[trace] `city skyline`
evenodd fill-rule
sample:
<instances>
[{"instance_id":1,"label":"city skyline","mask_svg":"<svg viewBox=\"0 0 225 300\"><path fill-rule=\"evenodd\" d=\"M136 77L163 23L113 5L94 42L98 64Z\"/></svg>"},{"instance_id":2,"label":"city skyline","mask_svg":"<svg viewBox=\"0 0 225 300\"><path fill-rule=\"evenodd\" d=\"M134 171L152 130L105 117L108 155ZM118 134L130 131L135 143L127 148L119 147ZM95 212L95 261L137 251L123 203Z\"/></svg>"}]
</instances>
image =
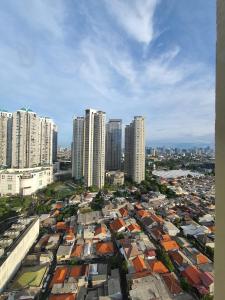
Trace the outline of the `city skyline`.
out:
<instances>
[{"instance_id":1,"label":"city skyline","mask_svg":"<svg viewBox=\"0 0 225 300\"><path fill-rule=\"evenodd\" d=\"M1 70L1 80L3 87L0 92L1 107L11 112L22 106L31 107L39 115L46 114L54 119L59 129L59 145L69 146L72 139L71 121L74 115L79 115L87 107L97 107L105 112L109 118L118 118L123 120L123 124L127 124L133 115L143 115L146 119L146 145L157 143L197 143L212 144L214 137L214 95L215 27L215 3L211 1L133 1L131 6L126 0L122 2L90 1L86 3L65 2L59 1L53 6L47 1L26 1L18 3L3 0L1 13ZM121 11L127 12L121 19ZM25 13L29 7L29 14Z\"/></svg>"}]
</instances>

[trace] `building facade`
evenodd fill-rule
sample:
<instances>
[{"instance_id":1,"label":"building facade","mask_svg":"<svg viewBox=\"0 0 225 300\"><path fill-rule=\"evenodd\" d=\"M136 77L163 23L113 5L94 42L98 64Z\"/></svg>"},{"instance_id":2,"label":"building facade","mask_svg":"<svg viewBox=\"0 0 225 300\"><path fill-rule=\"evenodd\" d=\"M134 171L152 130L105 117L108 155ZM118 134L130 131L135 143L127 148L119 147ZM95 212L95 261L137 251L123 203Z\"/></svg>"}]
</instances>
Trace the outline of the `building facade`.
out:
<instances>
[{"instance_id":1,"label":"building facade","mask_svg":"<svg viewBox=\"0 0 225 300\"><path fill-rule=\"evenodd\" d=\"M76 180L80 180L83 178L84 174L84 118L82 117L78 117L73 119L73 133L72 152L72 177Z\"/></svg>"},{"instance_id":2,"label":"building facade","mask_svg":"<svg viewBox=\"0 0 225 300\"><path fill-rule=\"evenodd\" d=\"M140 116L136 116L131 124L126 126L125 131L125 171L126 175L130 177L134 181L138 183L145 179L145 129L144 118Z\"/></svg>"},{"instance_id":3,"label":"building facade","mask_svg":"<svg viewBox=\"0 0 225 300\"><path fill-rule=\"evenodd\" d=\"M9 113L5 111L0 111L0 166L11 166L11 161L12 143L12 113Z\"/></svg>"},{"instance_id":4,"label":"building facade","mask_svg":"<svg viewBox=\"0 0 225 300\"><path fill-rule=\"evenodd\" d=\"M53 163L57 162L57 157L58 141L58 129L56 125L54 123L53 128L53 132L52 139L53 137L52 144L52 157Z\"/></svg>"},{"instance_id":5,"label":"building facade","mask_svg":"<svg viewBox=\"0 0 225 300\"><path fill-rule=\"evenodd\" d=\"M73 127L72 160L72 174L75 179L79 179L83 178L85 185L89 187L94 185L100 188L104 187L105 173L105 132L106 116L104 112L99 111L92 109L86 109L84 118L80 117L74 119L73 123Z\"/></svg>"},{"instance_id":6,"label":"building facade","mask_svg":"<svg viewBox=\"0 0 225 300\"><path fill-rule=\"evenodd\" d=\"M6 169L0 170L0 196L9 195L30 195L36 192L36 191L45 187L53 182L53 166L47 166L45 167L26 168L22 169Z\"/></svg>"},{"instance_id":7,"label":"building facade","mask_svg":"<svg viewBox=\"0 0 225 300\"><path fill-rule=\"evenodd\" d=\"M117 170L121 169L122 139L122 120L120 119L110 119L106 126L106 170Z\"/></svg>"},{"instance_id":8,"label":"building facade","mask_svg":"<svg viewBox=\"0 0 225 300\"><path fill-rule=\"evenodd\" d=\"M39 234L39 218L32 218L28 219L24 219L18 222L12 226L11 230L15 230L15 231L19 230L19 236L15 238L15 241L11 238L0 239L1 249L3 253L0 258L0 293L3 292L6 285L18 270L20 266L22 261L30 249L37 238Z\"/></svg>"},{"instance_id":9,"label":"building facade","mask_svg":"<svg viewBox=\"0 0 225 300\"><path fill-rule=\"evenodd\" d=\"M57 137L53 136L53 133L56 127L52 119L45 117L40 117L34 112L28 109L23 108L13 113L9 113L4 111L0 111L0 166L4 166L14 168L28 168L46 165L51 165L53 161L53 153L55 156L53 149L53 143L57 146Z\"/></svg>"}]
</instances>

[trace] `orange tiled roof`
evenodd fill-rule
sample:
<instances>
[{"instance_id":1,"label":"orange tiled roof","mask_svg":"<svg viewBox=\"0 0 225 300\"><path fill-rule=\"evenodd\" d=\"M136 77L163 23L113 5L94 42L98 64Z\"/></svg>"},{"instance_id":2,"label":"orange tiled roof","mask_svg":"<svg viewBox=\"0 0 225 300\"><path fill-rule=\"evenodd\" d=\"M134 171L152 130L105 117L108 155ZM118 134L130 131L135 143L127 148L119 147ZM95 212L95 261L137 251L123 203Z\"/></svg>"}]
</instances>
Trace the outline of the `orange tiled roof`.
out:
<instances>
[{"instance_id":1,"label":"orange tiled roof","mask_svg":"<svg viewBox=\"0 0 225 300\"><path fill-rule=\"evenodd\" d=\"M69 241L74 240L75 237L73 233L68 233L65 237L66 241Z\"/></svg>"},{"instance_id":2,"label":"orange tiled roof","mask_svg":"<svg viewBox=\"0 0 225 300\"><path fill-rule=\"evenodd\" d=\"M200 279L201 272L194 266L188 266L183 272L182 270L182 275L186 278L191 285L195 285L196 286L201 284L201 277Z\"/></svg>"},{"instance_id":3,"label":"orange tiled roof","mask_svg":"<svg viewBox=\"0 0 225 300\"><path fill-rule=\"evenodd\" d=\"M53 284L62 283L63 283L66 277L68 272L68 268L66 267L60 267L56 268L56 269L50 285L52 288Z\"/></svg>"},{"instance_id":4,"label":"orange tiled roof","mask_svg":"<svg viewBox=\"0 0 225 300\"><path fill-rule=\"evenodd\" d=\"M74 249L72 250L71 257L81 257L83 253L83 250L84 246L82 245L75 245Z\"/></svg>"},{"instance_id":5,"label":"orange tiled roof","mask_svg":"<svg viewBox=\"0 0 225 300\"><path fill-rule=\"evenodd\" d=\"M148 211L141 209L143 210L138 210L137 213L140 218L144 218L150 216L150 213Z\"/></svg>"},{"instance_id":6,"label":"orange tiled roof","mask_svg":"<svg viewBox=\"0 0 225 300\"><path fill-rule=\"evenodd\" d=\"M87 274L88 265L75 265L77 266L73 266L70 271L70 277L72 277L77 278L85 275L86 274Z\"/></svg>"},{"instance_id":7,"label":"orange tiled roof","mask_svg":"<svg viewBox=\"0 0 225 300\"><path fill-rule=\"evenodd\" d=\"M140 256L136 256L132 261L134 268L136 272L141 272L145 270L147 270L147 265L145 263L144 259Z\"/></svg>"},{"instance_id":8,"label":"orange tiled roof","mask_svg":"<svg viewBox=\"0 0 225 300\"><path fill-rule=\"evenodd\" d=\"M156 260L152 262L150 262L150 267L153 272L162 274L165 273L169 272L169 271L161 261L157 260Z\"/></svg>"},{"instance_id":9,"label":"orange tiled roof","mask_svg":"<svg viewBox=\"0 0 225 300\"><path fill-rule=\"evenodd\" d=\"M200 253L196 255L196 258L197 264L204 264L209 262L209 260L204 254Z\"/></svg>"},{"instance_id":10,"label":"orange tiled roof","mask_svg":"<svg viewBox=\"0 0 225 300\"><path fill-rule=\"evenodd\" d=\"M163 234L162 237L163 241L170 241L171 239L170 235L166 234Z\"/></svg>"},{"instance_id":11,"label":"orange tiled roof","mask_svg":"<svg viewBox=\"0 0 225 300\"><path fill-rule=\"evenodd\" d=\"M74 300L76 299L76 295L71 293L69 293L67 294L54 295L52 294L50 295L49 300Z\"/></svg>"},{"instance_id":12,"label":"orange tiled roof","mask_svg":"<svg viewBox=\"0 0 225 300\"><path fill-rule=\"evenodd\" d=\"M141 230L141 228L138 224L134 223L135 224L131 224L127 227L130 232L140 232Z\"/></svg>"},{"instance_id":13,"label":"orange tiled roof","mask_svg":"<svg viewBox=\"0 0 225 300\"><path fill-rule=\"evenodd\" d=\"M162 274L162 276L169 290L172 295L177 295L181 293L182 291L181 287L178 281L175 277L174 274L170 273L165 273L167 274Z\"/></svg>"},{"instance_id":14,"label":"orange tiled roof","mask_svg":"<svg viewBox=\"0 0 225 300\"><path fill-rule=\"evenodd\" d=\"M180 249L179 248L178 244L174 241L173 240L165 241L161 240L160 242L163 247L166 251L176 250Z\"/></svg>"},{"instance_id":15,"label":"orange tiled roof","mask_svg":"<svg viewBox=\"0 0 225 300\"><path fill-rule=\"evenodd\" d=\"M127 226L126 225L123 219L119 218L115 220L110 224L110 226L113 231L117 231L123 227Z\"/></svg>"},{"instance_id":16,"label":"orange tiled roof","mask_svg":"<svg viewBox=\"0 0 225 300\"><path fill-rule=\"evenodd\" d=\"M99 225L101 226L97 226L95 229L95 235L94 233L95 236L101 234L106 235L106 229L104 225Z\"/></svg>"},{"instance_id":17,"label":"orange tiled roof","mask_svg":"<svg viewBox=\"0 0 225 300\"><path fill-rule=\"evenodd\" d=\"M107 254L114 253L114 247L112 242L100 242L96 244L96 253L102 255Z\"/></svg>"},{"instance_id":18,"label":"orange tiled roof","mask_svg":"<svg viewBox=\"0 0 225 300\"><path fill-rule=\"evenodd\" d=\"M150 216L152 219L154 221L158 223L163 223L164 222L163 218L152 213L151 212Z\"/></svg>"},{"instance_id":19,"label":"orange tiled roof","mask_svg":"<svg viewBox=\"0 0 225 300\"><path fill-rule=\"evenodd\" d=\"M119 209L119 211L122 217L127 217L128 215L128 210L124 207L123 207Z\"/></svg>"},{"instance_id":20,"label":"orange tiled roof","mask_svg":"<svg viewBox=\"0 0 225 300\"><path fill-rule=\"evenodd\" d=\"M143 209L142 205L140 203L136 203L135 206L136 209L139 210Z\"/></svg>"}]
</instances>

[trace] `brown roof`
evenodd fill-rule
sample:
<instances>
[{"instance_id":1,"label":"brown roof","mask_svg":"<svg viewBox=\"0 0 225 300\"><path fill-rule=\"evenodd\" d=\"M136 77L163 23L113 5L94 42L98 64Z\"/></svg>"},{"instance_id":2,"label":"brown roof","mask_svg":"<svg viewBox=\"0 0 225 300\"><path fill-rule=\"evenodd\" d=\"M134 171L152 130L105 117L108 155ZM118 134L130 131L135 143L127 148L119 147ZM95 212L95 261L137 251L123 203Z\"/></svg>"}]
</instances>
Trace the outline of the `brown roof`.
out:
<instances>
[{"instance_id":1,"label":"brown roof","mask_svg":"<svg viewBox=\"0 0 225 300\"><path fill-rule=\"evenodd\" d=\"M65 222L57 222L56 227L57 230L66 230L67 227L66 226Z\"/></svg>"},{"instance_id":2,"label":"brown roof","mask_svg":"<svg viewBox=\"0 0 225 300\"><path fill-rule=\"evenodd\" d=\"M201 280L200 276L201 272L194 266L188 266L183 272L182 270L182 275L187 279L190 284L196 286L201 284Z\"/></svg>"},{"instance_id":3,"label":"brown roof","mask_svg":"<svg viewBox=\"0 0 225 300\"><path fill-rule=\"evenodd\" d=\"M133 232L131 231L136 232L140 232L141 230L141 228L138 224L134 223L135 224L131 224L127 227L130 232Z\"/></svg>"},{"instance_id":4,"label":"brown roof","mask_svg":"<svg viewBox=\"0 0 225 300\"><path fill-rule=\"evenodd\" d=\"M150 215L151 214L147 211L142 209L143 210L139 210L138 209L137 214L140 218L149 217Z\"/></svg>"},{"instance_id":5,"label":"brown roof","mask_svg":"<svg viewBox=\"0 0 225 300\"><path fill-rule=\"evenodd\" d=\"M110 226L113 231L117 231L123 227L127 226L126 225L123 219L119 218L115 220L110 224Z\"/></svg>"},{"instance_id":6,"label":"brown roof","mask_svg":"<svg viewBox=\"0 0 225 300\"><path fill-rule=\"evenodd\" d=\"M182 291L181 287L178 281L175 277L173 273L164 273L166 274L162 274L162 276L169 290L172 295L177 295L181 293Z\"/></svg>"},{"instance_id":7,"label":"brown roof","mask_svg":"<svg viewBox=\"0 0 225 300\"><path fill-rule=\"evenodd\" d=\"M106 235L106 229L105 225L99 225L101 226L97 226L95 229L95 235L94 233L95 236L101 234Z\"/></svg>"},{"instance_id":8,"label":"brown roof","mask_svg":"<svg viewBox=\"0 0 225 300\"><path fill-rule=\"evenodd\" d=\"M184 259L180 252L176 251L172 251L174 252L170 252L170 255L173 260L179 265L182 265L184 261Z\"/></svg>"},{"instance_id":9,"label":"brown roof","mask_svg":"<svg viewBox=\"0 0 225 300\"><path fill-rule=\"evenodd\" d=\"M89 265L75 265L77 266L73 266L70 271L70 277L72 277L77 278L83 276L87 274L88 266Z\"/></svg>"},{"instance_id":10,"label":"brown roof","mask_svg":"<svg viewBox=\"0 0 225 300\"><path fill-rule=\"evenodd\" d=\"M96 244L96 253L100 255L109 254L114 253L114 247L112 242L100 242Z\"/></svg>"},{"instance_id":11,"label":"brown roof","mask_svg":"<svg viewBox=\"0 0 225 300\"><path fill-rule=\"evenodd\" d=\"M147 270L147 265L145 263L144 259L140 256L136 256L132 261L134 268L136 272L141 272L145 270Z\"/></svg>"},{"instance_id":12,"label":"brown roof","mask_svg":"<svg viewBox=\"0 0 225 300\"><path fill-rule=\"evenodd\" d=\"M124 252L125 252L128 259L129 259L140 254L142 254L142 252L138 250L138 248L136 243L131 243L124 246Z\"/></svg>"},{"instance_id":13,"label":"brown roof","mask_svg":"<svg viewBox=\"0 0 225 300\"><path fill-rule=\"evenodd\" d=\"M52 294L50 295L49 300L74 300L76 299L76 295L71 293L69 293L67 294L54 295Z\"/></svg>"},{"instance_id":14,"label":"brown roof","mask_svg":"<svg viewBox=\"0 0 225 300\"><path fill-rule=\"evenodd\" d=\"M128 215L128 210L124 207L123 207L119 209L119 211L122 217L127 217Z\"/></svg>"},{"instance_id":15,"label":"brown roof","mask_svg":"<svg viewBox=\"0 0 225 300\"><path fill-rule=\"evenodd\" d=\"M68 272L68 268L66 267L57 267L56 269L50 285L52 288L53 284L62 283L63 283L66 277Z\"/></svg>"},{"instance_id":16,"label":"brown roof","mask_svg":"<svg viewBox=\"0 0 225 300\"><path fill-rule=\"evenodd\" d=\"M74 249L72 250L71 257L81 257L83 253L83 250L84 246L82 245L75 245Z\"/></svg>"}]
</instances>

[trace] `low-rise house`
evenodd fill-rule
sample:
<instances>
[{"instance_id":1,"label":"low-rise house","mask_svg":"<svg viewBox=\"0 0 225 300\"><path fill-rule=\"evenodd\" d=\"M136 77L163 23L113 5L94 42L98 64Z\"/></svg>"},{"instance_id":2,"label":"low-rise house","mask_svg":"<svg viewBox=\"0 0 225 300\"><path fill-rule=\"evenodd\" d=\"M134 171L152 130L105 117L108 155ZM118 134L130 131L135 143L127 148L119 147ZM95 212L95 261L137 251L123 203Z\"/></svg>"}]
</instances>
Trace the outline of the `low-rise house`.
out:
<instances>
[{"instance_id":1,"label":"low-rise house","mask_svg":"<svg viewBox=\"0 0 225 300\"><path fill-rule=\"evenodd\" d=\"M71 255L72 249L72 245L60 245L57 251L56 256L58 262L65 261L65 260L69 260Z\"/></svg>"},{"instance_id":2,"label":"low-rise house","mask_svg":"<svg viewBox=\"0 0 225 300\"><path fill-rule=\"evenodd\" d=\"M192 224L181 226L182 231L183 229L183 234L186 236L194 236L210 233L210 231L206 226L202 226L196 223L197 224L193 224L192 222Z\"/></svg>"},{"instance_id":3,"label":"low-rise house","mask_svg":"<svg viewBox=\"0 0 225 300\"><path fill-rule=\"evenodd\" d=\"M128 226L127 227L128 231L134 233L138 233L142 231L140 226L136 223L135 224L131 224Z\"/></svg>"},{"instance_id":4,"label":"low-rise house","mask_svg":"<svg viewBox=\"0 0 225 300\"><path fill-rule=\"evenodd\" d=\"M126 207L123 207L119 209L119 212L122 218L130 217L129 216L129 215L128 211Z\"/></svg>"},{"instance_id":5,"label":"low-rise house","mask_svg":"<svg viewBox=\"0 0 225 300\"><path fill-rule=\"evenodd\" d=\"M117 232L121 232L125 230L126 229L126 225L123 219L119 218L115 220L110 224L110 229L111 227L112 231Z\"/></svg>"},{"instance_id":6,"label":"low-rise house","mask_svg":"<svg viewBox=\"0 0 225 300\"><path fill-rule=\"evenodd\" d=\"M178 280L177 279L174 273L165 273L161 275L169 291L172 296L176 296L184 293L183 292L183 291Z\"/></svg>"},{"instance_id":7,"label":"low-rise house","mask_svg":"<svg viewBox=\"0 0 225 300\"><path fill-rule=\"evenodd\" d=\"M98 242L98 244L97 242L95 246L96 248L96 254L100 256L112 256L114 253L114 247L112 242Z\"/></svg>"},{"instance_id":8,"label":"low-rise house","mask_svg":"<svg viewBox=\"0 0 225 300\"><path fill-rule=\"evenodd\" d=\"M73 249L70 256L71 259L82 259L83 255L84 245L80 244L76 244Z\"/></svg>"},{"instance_id":9,"label":"low-rise house","mask_svg":"<svg viewBox=\"0 0 225 300\"><path fill-rule=\"evenodd\" d=\"M58 247L60 240L60 234L51 234L49 238L46 246L45 247L46 250L56 250Z\"/></svg>"},{"instance_id":10,"label":"low-rise house","mask_svg":"<svg viewBox=\"0 0 225 300\"><path fill-rule=\"evenodd\" d=\"M150 268L150 269L152 272L161 274L169 272L169 271L166 267L161 261L157 260L154 260L149 262Z\"/></svg>"},{"instance_id":11,"label":"low-rise house","mask_svg":"<svg viewBox=\"0 0 225 300\"><path fill-rule=\"evenodd\" d=\"M162 247L163 247L166 252L170 251L174 251L179 250L179 247L177 243L175 242L177 241L171 240L161 240L160 243Z\"/></svg>"},{"instance_id":12,"label":"low-rise house","mask_svg":"<svg viewBox=\"0 0 225 300\"><path fill-rule=\"evenodd\" d=\"M180 231L175 225L170 222L166 221L163 224L163 230L171 236L176 236Z\"/></svg>"},{"instance_id":13,"label":"low-rise house","mask_svg":"<svg viewBox=\"0 0 225 300\"><path fill-rule=\"evenodd\" d=\"M102 225L98 225L95 227L94 238L94 239L101 240L107 240L111 238L111 235L107 228L105 224L100 224Z\"/></svg>"},{"instance_id":14,"label":"low-rise house","mask_svg":"<svg viewBox=\"0 0 225 300\"><path fill-rule=\"evenodd\" d=\"M134 270L136 273L141 272L148 270L149 266L148 265L142 257L138 255L137 257L136 255L136 257L132 259L132 262L131 260Z\"/></svg>"}]
</instances>

